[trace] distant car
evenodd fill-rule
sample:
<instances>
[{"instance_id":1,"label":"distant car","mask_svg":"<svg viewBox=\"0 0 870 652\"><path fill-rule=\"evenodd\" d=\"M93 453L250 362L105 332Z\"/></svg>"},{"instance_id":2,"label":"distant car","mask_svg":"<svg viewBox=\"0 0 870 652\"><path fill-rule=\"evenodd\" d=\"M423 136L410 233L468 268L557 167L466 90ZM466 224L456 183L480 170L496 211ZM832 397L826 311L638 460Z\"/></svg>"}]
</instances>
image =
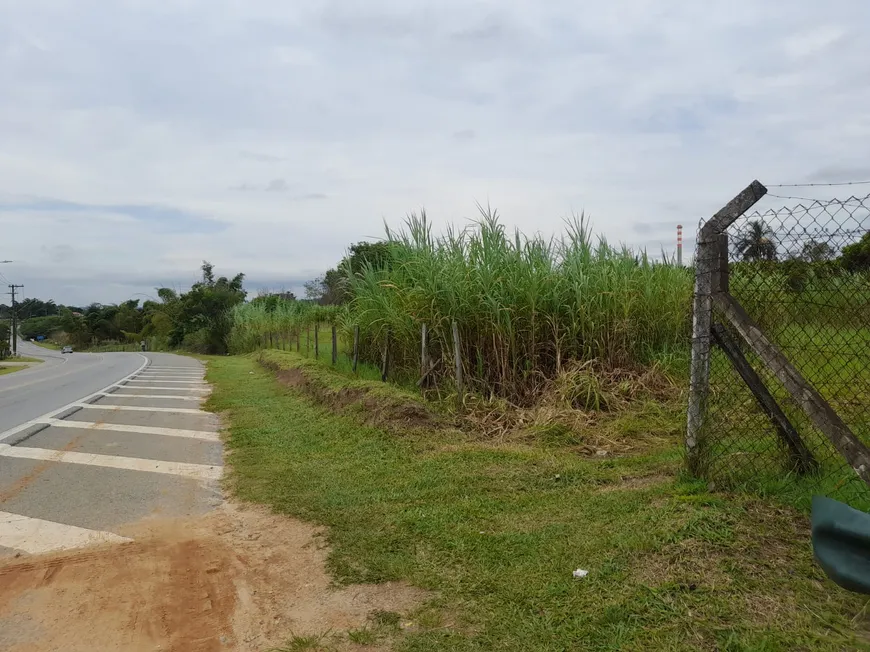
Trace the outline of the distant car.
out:
<instances>
[{"instance_id":1,"label":"distant car","mask_svg":"<svg viewBox=\"0 0 870 652\"><path fill-rule=\"evenodd\" d=\"M69 354L73 353L73 348L70 346L64 346L61 350L62 355L63 354Z\"/></svg>"}]
</instances>

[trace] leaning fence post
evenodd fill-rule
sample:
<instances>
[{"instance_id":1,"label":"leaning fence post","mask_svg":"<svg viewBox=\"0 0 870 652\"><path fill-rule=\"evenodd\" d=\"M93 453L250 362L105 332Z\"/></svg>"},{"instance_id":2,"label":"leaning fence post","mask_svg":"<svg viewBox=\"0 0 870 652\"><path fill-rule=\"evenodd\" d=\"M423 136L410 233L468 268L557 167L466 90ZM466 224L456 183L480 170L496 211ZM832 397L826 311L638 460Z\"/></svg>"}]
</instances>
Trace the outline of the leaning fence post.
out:
<instances>
[{"instance_id":1,"label":"leaning fence post","mask_svg":"<svg viewBox=\"0 0 870 652\"><path fill-rule=\"evenodd\" d=\"M766 189L757 179L727 204L699 229L694 264L695 268L689 402L687 412L686 446L689 469L695 475L700 475L702 460L700 443L709 389L711 333L713 302L713 293L720 290L713 287L715 273L719 271L721 244L720 236L724 230L766 194Z\"/></svg>"},{"instance_id":2,"label":"leaning fence post","mask_svg":"<svg viewBox=\"0 0 870 652\"><path fill-rule=\"evenodd\" d=\"M761 378L750 364L737 344L723 325L715 322L712 327L713 339L729 360L751 392L762 410L771 421L781 440L788 450L797 471L802 474L814 472L820 467L809 449L805 445L798 432L780 407Z\"/></svg>"},{"instance_id":3,"label":"leaning fence post","mask_svg":"<svg viewBox=\"0 0 870 652\"><path fill-rule=\"evenodd\" d=\"M359 359L359 326L355 324L354 329L353 352L353 361L352 365L353 369L353 373L356 373Z\"/></svg>"},{"instance_id":4,"label":"leaning fence post","mask_svg":"<svg viewBox=\"0 0 870 652\"><path fill-rule=\"evenodd\" d=\"M458 404L461 408L464 402L464 391L461 356L461 345L458 325L455 319L452 323L453 346L454 350L455 376L458 399Z\"/></svg>"},{"instance_id":5,"label":"leaning fence post","mask_svg":"<svg viewBox=\"0 0 870 652\"><path fill-rule=\"evenodd\" d=\"M331 333L332 355L332 365L335 365L337 361L337 335L336 326L333 324L331 328Z\"/></svg>"},{"instance_id":6,"label":"leaning fence post","mask_svg":"<svg viewBox=\"0 0 870 652\"><path fill-rule=\"evenodd\" d=\"M388 328L387 332L382 361L381 380L384 382L386 382L388 376L389 368L389 354L391 339L391 332Z\"/></svg>"},{"instance_id":7,"label":"leaning fence post","mask_svg":"<svg viewBox=\"0 0 870 652\"><path fill-rule=\"evenodd\" d=\"M774 374L816 427L825 435L861 479L870 487L870 450L852 431L822 395L803 376L794 366L775 343L769 340L761 328L749 316L740 304L729 293L720 293L714 299L721 311L770 372Z\"/></svg>"}]
</instances>

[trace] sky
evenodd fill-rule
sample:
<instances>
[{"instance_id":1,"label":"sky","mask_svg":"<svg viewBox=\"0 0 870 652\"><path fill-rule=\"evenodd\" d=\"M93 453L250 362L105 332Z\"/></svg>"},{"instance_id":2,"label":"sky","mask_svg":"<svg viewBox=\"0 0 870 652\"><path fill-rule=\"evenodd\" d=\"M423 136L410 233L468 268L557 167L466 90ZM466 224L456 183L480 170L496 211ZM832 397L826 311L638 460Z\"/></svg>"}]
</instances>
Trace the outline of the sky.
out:
<instances>
[{"instance_id":1,"label":"sky","mask_svg":"<svg viewBox=\"0 0 870 652\"><path fill-rule=\"evenodd\" d=\"M246 273L248 290L301 290L303 282L334 266L352 242L383 236L385 223L397 228L408 213L424 208L438 230L476 218L478 203L496 207L505 225L550 236L562 232L565 217L585 211L598 233L615 243L673 251L676 223L685 224L688 248L698 221L716 211L754 178L768 184L870 180L870 4L865 0L718 1L615 0L582 3L565 0L364 0L136 0L0 0L0 261L0 280L24 284L23 294L74 305L151 297L158 286L184 288L194 281L205 258L222 274Z\"/></svg>"}]
</instances>

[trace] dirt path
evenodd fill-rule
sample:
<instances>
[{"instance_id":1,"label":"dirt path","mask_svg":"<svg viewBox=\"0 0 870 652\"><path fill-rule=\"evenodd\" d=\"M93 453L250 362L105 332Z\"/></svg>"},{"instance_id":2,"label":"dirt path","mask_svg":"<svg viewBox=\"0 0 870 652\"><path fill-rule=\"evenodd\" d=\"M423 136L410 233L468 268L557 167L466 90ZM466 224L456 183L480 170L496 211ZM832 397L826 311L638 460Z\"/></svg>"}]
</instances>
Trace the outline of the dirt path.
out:
<instances>
[{"instance_id":1,"label":"dirt path","mask_svg":"<svg viewBox=\"0 0 870 652\"><path fill-rule=\"evenodd\" d=\"M165 652L258 651L287 642L288 636L343 631L363 625L374 610L406 613L427 598L423 591L398 584L351 586L336 592L324 567L326 553L313 526L255 509L242 509L226 505L203 517L179 520L147 520L121 533L136 540L132 542L45 556L24 556L4 560L0 567L0 649L10 652L39 652L160 651Z\"/></svg>"}]
</instances>

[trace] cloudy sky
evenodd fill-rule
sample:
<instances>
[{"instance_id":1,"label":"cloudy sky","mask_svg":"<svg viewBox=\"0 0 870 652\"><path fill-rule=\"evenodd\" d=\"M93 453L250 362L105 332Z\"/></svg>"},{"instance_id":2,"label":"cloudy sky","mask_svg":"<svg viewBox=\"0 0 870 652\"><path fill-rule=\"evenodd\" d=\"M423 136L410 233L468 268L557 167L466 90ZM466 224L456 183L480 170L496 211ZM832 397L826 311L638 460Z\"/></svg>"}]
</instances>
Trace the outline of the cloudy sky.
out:
<instances>
[{"instance_id":1,"label":"cloudy sky","mask_svg":"<svg viewBox=\"0 0 870 652\"><path fill-rule=\"evenodd\" d=\"M718 1L611 0L607 2L499 0L273 0L0 0L0 258L16 261L0 267L3 278L25 284L25 295L73 303L120 301L164 284L182 287L194 280L202 259L213 261L220 273L246 272L249 288L296 288L340 259L348 243L383 234L383 221L397 226L405 214L424 206L438 227L476 217L476 201L497 207L507 225L548 234L559 232L564 216L584 209L607 238L653 249L672 248L675 224L695 225L755 178L767 183L870 179L870 4L866 0Z\"/></svg>"}]
</instances>

